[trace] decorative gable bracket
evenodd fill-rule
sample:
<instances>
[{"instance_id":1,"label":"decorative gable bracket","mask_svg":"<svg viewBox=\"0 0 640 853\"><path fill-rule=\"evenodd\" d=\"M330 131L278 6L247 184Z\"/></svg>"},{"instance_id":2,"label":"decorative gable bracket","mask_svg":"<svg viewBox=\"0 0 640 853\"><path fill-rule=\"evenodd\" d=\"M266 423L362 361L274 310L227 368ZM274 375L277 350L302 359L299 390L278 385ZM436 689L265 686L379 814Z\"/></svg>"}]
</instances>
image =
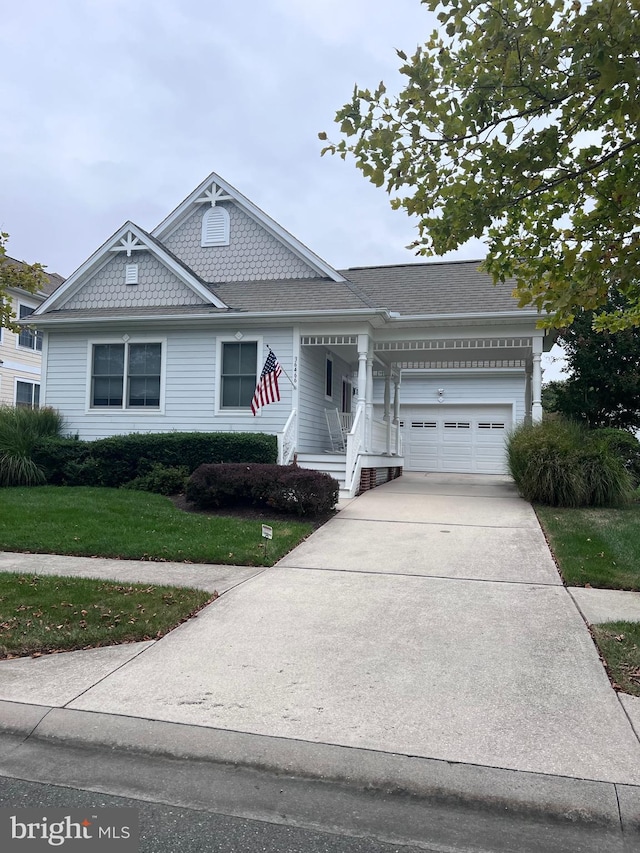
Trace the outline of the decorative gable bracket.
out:
<instances>
[{"instance_id":1,"label":"decorative gable bracket","mask_svg":"<svg viewBox=\"0 0 640 853\"><path fill-rule=\"evenodd\" d=\"M233 197L225 192L225 190L218 186L214 180L208 189L206 189L202 195L194 200L197 203L210 203L211 207L215 207L218 201L234 201Z\"/></svg>"},{"instance_id":2,"label":"decorative gable bracket","mask_svg":"<svg viewBox=\"0 0 640 853\"><path fill-rule=\"evenodd\" d=\"M117 252L126 251L127 257L131 257L132 251L141 251L148 250L148 247L137 237L129 230L119 241L117 244L110 248L110 252Z\"/></svg>"}]
</instances>

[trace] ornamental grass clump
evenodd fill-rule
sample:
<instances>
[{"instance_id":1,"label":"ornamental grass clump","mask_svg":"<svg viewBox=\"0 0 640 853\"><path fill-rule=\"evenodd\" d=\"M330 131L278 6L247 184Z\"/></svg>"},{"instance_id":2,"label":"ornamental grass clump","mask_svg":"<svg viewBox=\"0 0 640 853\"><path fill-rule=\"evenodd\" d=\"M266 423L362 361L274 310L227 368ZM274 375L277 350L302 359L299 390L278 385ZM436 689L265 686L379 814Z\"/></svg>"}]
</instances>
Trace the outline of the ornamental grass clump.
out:
<instances>
[{"instance_id":1,"label":"ornamental grass clump","mask_svg":"<svg viewBox=\"0 0 640 853\"><path fill-rule=\"evenodd\" d=\"M64 423L61 413L49 408L33 409L26 407L17 407L1 406L0 411L0 486L36 485L45 482L44 470L33 460L33 449L38 440L44 437L60 436Z\"/></svg>"},{"instance_id":2,"label":"ornamental grass clump","mask_svg":"<svg viewBox=\"0 0 640 853\"><path fill-rule=\"evenodd\" d=\"M519 425L510 435L507 447L509 469L522 496L531 502L564 507L597 506L616 506L628 503L632 495L632 479L621 456L611 444L600 439L597 430L589 430L576 423L558 418L552 418L533 425Z\"/></svg>"}]
</instances>

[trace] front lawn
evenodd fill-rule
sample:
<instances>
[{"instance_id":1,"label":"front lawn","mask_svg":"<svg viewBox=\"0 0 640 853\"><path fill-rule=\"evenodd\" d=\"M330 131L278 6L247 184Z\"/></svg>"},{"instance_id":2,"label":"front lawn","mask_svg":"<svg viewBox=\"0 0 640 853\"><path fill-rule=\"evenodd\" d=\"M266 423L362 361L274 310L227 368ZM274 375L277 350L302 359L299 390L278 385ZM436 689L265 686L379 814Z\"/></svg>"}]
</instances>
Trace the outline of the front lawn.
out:
<instances>
[{"instance_id":1,"label":"front lawn","mask_svg":"<svg viewBox=\"0 0 640 853\"><path fill-rule=\"evenodd\" d=\"M117 644L158 638L183 621L215 597L201 590L163 586L131 584L52 576L31 576L14 573L0 573L0 658Z\"/></svg>"},{"instance_id":2,"label":"front lawn","mask_svg":"<svg viewBox=\"0 0 640 853\"><path fill-rule=\"evenodd\" d=\"M600 650L606 661L610 677L615 686L625 692L640 697L640 623L620 622L599 624L591 627Z\"/></svg>"},{"instance_id":3,"label":"front lawn","mask_svg":"<svg viewBox=\"0 0 640 853\"><path fill-rule=\"evenodd\" d=\"M44 486L0 489L0 550L8 551L169 561L240 565L272 565L308 535L313 529L312 523L293 520L263 520L273 528L273 539L268 542L265 558L265 540L261 535L262 520L190 513L177 509L168 498L153 493L104 488Z\"/></svg>"},{"instance_id":4,"label":"front lawn","mask_svg":"<svg viewBox=\"0 0 640 853\"><path fill-rule=\"evenodd\" d=\"M600 588L640 591L640 505L636 504L630 507L613 509L595 508L571 509L536 505L536 511L560 568L565 583L569 586L590 586Z\"/></svg>"}]
</instances>

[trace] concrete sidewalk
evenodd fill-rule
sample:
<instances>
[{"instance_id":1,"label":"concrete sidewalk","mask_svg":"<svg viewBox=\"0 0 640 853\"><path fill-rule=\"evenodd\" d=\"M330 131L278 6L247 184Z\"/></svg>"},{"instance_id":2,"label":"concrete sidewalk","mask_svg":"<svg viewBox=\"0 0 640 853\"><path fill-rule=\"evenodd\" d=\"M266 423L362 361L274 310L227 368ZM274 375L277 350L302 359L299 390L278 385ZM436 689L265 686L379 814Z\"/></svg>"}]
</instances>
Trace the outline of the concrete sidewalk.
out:
<instances>
[{"instance_id":1,"label":"concrete sidewalk","mask_svg":"<svg viewBox=\"0 0 640 853\"><path fill-rule=\"evenodd\" d=\"M584 809L586 800L612 820L619 819L618 805L636 820L640 814L640 699L618 697L609 683L584 620L570 593L563 587L532 508L518 497L508 478L466 475L412 475L400 478L354 500L275 567L233 584L233 568L219 567L232 588L195 618L156 642L0 663L0 727L20 735L169 753L194 754L314 776L340 774L326 754L352 755L352 777L366 785L366 778L408 790L481 791L478 773L491 773L501 805L529 798L534 778L540 780L538 807Z\"/></svg>"}]
</instances>

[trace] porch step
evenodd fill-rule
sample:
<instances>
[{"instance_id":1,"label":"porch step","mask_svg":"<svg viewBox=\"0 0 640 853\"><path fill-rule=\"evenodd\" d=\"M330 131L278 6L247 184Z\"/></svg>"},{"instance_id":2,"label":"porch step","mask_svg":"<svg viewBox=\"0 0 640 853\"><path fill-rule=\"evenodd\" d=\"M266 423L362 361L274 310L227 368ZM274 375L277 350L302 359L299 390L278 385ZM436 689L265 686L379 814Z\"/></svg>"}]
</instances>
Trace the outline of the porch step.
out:
<instances>
[{"instance_id":1,"label":"porch step","mask_svg":"<svg viewBox=\"0 0 640 853\"><path fill-rule=\"evenodd\" d=\"M339 483L341 490L345 489L346 469L346 455L327 453L321 454L299 453L297 457L298 465L302 468L316 470L328 474L336 479Z\"/></svg>"}]
</instances>

